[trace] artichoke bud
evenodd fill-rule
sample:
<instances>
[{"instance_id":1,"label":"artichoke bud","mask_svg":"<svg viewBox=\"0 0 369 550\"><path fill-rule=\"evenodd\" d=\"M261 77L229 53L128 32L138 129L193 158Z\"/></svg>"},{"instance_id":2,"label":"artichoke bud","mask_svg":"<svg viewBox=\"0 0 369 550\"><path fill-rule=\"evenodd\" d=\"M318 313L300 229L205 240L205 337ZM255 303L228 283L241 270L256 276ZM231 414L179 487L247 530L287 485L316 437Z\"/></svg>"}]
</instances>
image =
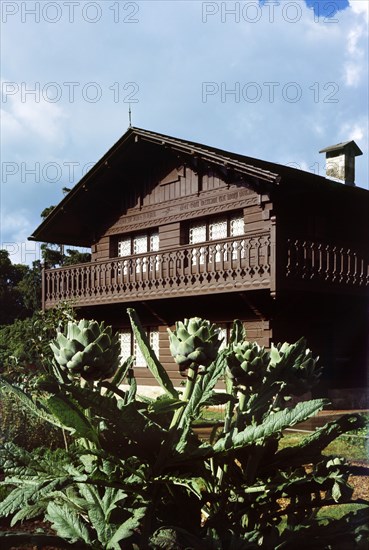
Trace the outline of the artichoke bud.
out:
<instances>
[{"instance_id":1,"label":"artichoke bud","mask_svg":"<svg viewBox=\"0 0 369 550\"><path fill-rule=\"evenodd\" d=\"M100 323L93 321L83 319L77 323L73 321L69 321L64 333L58 332L56 338L50 344L55 360L60 367L67 370L70 376L80 376L86 380L99 380L110 378L115 372L119 364L120 348L120 343L118 334L112 335L112 331L111 327L105 327L104 322Z\"/></svg>"},{"instance_id":2,"label":"artichoke bud","mask_svg":"<svg viewBox=\"0 0 369 550\"><path fill-rule=\"evenodd\" d=\"M264 376L269 360L268 354L263 347L258 346L258 344L246 341L239 343L233 344L227 354L227 367L226 371L228 376L238 385L248 386L252 387L261 382Z\"/></svg>"},{"instance_id":3,"label":"artichoke bud","mask_svg":"<svg viewBox=\"0 0 369 550\"><path fill-rule=\"evenodd\" d=\"M182 322L177 322L174 332L168 329L170 344L170 350L174 359L179 366L180 373L184 373L189 367L197 371L201 367L208 367L216 358L221 342L219 338L220 328L206 320L196 317L197 318L186 319Z\"/></svg>"},{"instance_id":4,"label":"artichoke bud","mask_svg":"<svg viewBox=\"0 0 369 550\"><path fill-rule=\"evenodd\" d=\"M287 377L287 389L292 395L299 396L313 388L318 384L321 374L322 368L318 364L318 358L313 358L310 350L305 348L306 345L304 341L304 348L302 352L300 352L293 365L286 371Z\"/></svg>"}]
</instances>

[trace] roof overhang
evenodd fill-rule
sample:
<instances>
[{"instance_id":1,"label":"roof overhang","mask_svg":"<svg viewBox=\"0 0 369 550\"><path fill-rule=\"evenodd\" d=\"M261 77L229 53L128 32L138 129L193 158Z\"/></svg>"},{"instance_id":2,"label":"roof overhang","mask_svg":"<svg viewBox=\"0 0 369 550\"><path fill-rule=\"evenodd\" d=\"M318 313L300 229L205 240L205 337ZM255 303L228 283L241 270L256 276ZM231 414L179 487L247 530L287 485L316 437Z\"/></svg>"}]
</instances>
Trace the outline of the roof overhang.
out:
<instances>
[{"instance_id":1,"label":"roof overhang","mask_svg":"<svg viewBox=\"0 0 369 550\"><path fill-rule=\"evenodd\" d=\"M357 194L364 189L342 185L318 175L294 168L253 158L197 143L134 127L130 127L125 133L73 188L39 226L28 239L36 241L89 247L108 229L108 225L122 214L122 203L134 186L140 185L143 176L158 165L169 158L174 162L189 166L196 171L217 170L229 183L237 182L249 187L261 194L281 187L293 194L308 188L309 192L332 191L342 193ZM346 142L333 147L352 147L352 142ZM369 193L365 190L366 198Z\"/></svg>"},{"instance_id":2,"label":"roof overhang","mask_svg":"<svg viewBox=\"0 0 369 550\"><path fill-rule=\"evenodd\" d=\"M220 170L224 174L235 175L257 190L277 184L280 179L279 174L260 166L253 165L248 158L218 149L137 128L131 126L119 140L88 172L50 213L29 238L29 240L89 247L106 228L103 224L111 222L112 218L121 214L122 195L127 194L134 183L135 174L145 170L145 165L148 158L163 158L167 155L174 155L182 162L202 170L208 167ZM110 212L107 220L102 219L102 210Z\"/></svg>"}]
</instances>

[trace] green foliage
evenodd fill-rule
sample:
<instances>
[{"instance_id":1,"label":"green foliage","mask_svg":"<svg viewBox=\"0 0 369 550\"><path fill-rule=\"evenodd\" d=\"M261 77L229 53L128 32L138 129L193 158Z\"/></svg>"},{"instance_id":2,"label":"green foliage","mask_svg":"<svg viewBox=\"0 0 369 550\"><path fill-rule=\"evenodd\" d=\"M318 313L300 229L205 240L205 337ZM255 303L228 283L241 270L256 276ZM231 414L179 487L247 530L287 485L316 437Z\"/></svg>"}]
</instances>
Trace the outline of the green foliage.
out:
<instances>
[{"instance_id":1,"label":"green foliage","mask_svg":"<svg viewBox=\"0 0 369 550\"><path fill-rule=\"evenodd\" d=\"M67 249L63 259L63 265L65 266L70 265L74 265L82 263L87 263L91 261L91 253L87 252L82 252L78 250L74 249Z\"/></svg>"},{"instance_id":2,"label":"green foliage","mask_svg":"<svg viewBox=\"0 0 369 550\"><path fill-rule=\"evenodd\" d=\"M0 388L0 445L5 441L10 441L27 450L31 450L43 446L53 449L64 446L65 442L65 438L61 429L58 429L49 422L46 421L26 407L22 403L15 395L11 395Z\"/></svg>"},{"instance_id":3,"label":"green foliage","mask_svg":"<svg viewBox=\"0 0 369 550\"><path fill-rule=\"evenodd\" d=\"M136 340L139 344L147 364L159 385L172 397L177 400L178 396L178 392L175 389L167 373L157 358L154 351L150 347L146 333L142 327L136 313L132 308L127 310L129 316Z\"/></svg>"},{"instance_id":4,"label":"green foliage","mask_svg":"<svg viewBox=\"0 0 369 550\"><path fill-rule=\"evenodd\" d=\"M38 272L38 267L34 265L33 270L26 265L16 264L12 264L7 250L0 250L0 325L7 325L12 323L18 319L23 319L33 313L34 302L30 298L28 292L34 294L39 292L39 299L41 295L40 285L35 287L30 288L30 278L35 284L34 275ZM37 305L41 302L36 299Z\"/></svg>"},{"instance_id":5,"label":"green foliage","mask_svg":"<svg viewBox=\"0 0 369 550\"><path fill-rule=\"evenodd\" d=\"M25 308L29 311L29 315L40 310L42 306L41 300L42 292L42 266L40 260L37 260L32 263L31 269L23 265L22 268L26 267L26 269L23 277L20 281L17 287L21 293Z\"/></svg>"},{"instance_id":6,"label":"green foliage","mask_svg":"<svg viewBox=\"0 0 369 550\"><path fill-rule=\"evenodd\" d=\"M0 390L0 440L12 441L29 450L36 448L43 445L54 448L64 445L64 437L61 429L56 429L50 423L51 418L47 417L48 422L43 418L34 414L34 410L30 410L24 403L23 392L35 387L40 376L52 370L51 363L53 356L49 341L54 337L58 327L74 317L73 310L67 305L60 305L59 307L43 312L37 312L30 318L16 321L11 325L0 328L0 370L9 382L14 382L18 384L17 396L4 392L4 383Z\"/></svg>"},{"instance_id":7,"label":"green foliage","mask_svg":"<svg viewBox=\"0 0 369 550\"><path fill-rule=\"evenodd\" d=\"M70 305L63 303L57 307L44 312L40 311L35 313L31 318L16 321L11 325L0 327L0 372L4 373L8 379L20 382L23 384L41 373L49 370L53 355L50 345L50 340L55 337L55 333L58 328L74 318L74 312Z\"/></svg>"},{"instance_id":8,"label":"green foliage","mask_svg":"<svg viewBox=\"0 0 369 550\"><path fill-rule=\"evenodd\" d=\"M34 413L67 430L75 443L67 450L27 452L8 442L0 451L0 466L6 475L2 484L12 490L0 505L0 515L12 517L13 523L41 513L49 520L60 537L71 542L80 542L93 549L219 549L223 550L240 549L293 550L297 548L363 548L368 536L367 503L353 500L348 480L352 468L341 459L325 456L323 452L340 434L361 428L366 422L358 415L349 415L329 424L295 444L288 444L282 449L279 443L284 430L311 417L324 407L326 401L318 399L289 406L289 397L311 387L319 375L319 369L304 341L275 347L270 352L244 341L241 323L235 323L230 345L209 361L210 347L190 359L186 386L181 397L168 383L167 376L143 337L137 338L148 365L165 390L165 394L156 400L139 399L130 360L118 368L112 381L83 384L65 377L62 367L56 363L52 374L40 381L36 390L29 392L3 381L6 391L17 397ZM194 428L205 407L224 402L227 410L224 426L211 443L200 441ZM190 338L190 323L178 324L172 340L174 353L178 355L178 346ZM195 336L209 343L218 330L196 318ZM353 507L350 513L335 517L320 511L340 507L346 503ZM216 383L226 375L226 393L215 392ZM135 334L142 335L134 312L129 311ZM125 374L129 387L125 392L118 386ZM193 343L197 351L201 344L196 339ZM198 333L205 326L208 335Z\"/></svg>"}]
</instances>

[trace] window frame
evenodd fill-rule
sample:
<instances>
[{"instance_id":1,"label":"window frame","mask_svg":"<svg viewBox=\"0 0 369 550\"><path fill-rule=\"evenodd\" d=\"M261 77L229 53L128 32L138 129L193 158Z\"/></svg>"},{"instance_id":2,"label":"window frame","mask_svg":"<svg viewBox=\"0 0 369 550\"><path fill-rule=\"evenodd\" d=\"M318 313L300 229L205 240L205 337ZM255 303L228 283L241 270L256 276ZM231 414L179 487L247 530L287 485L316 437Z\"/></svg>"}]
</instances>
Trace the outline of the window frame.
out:
<instances>
[{"instance_id":1,"label":"window frame","mask_svg":"<svg viewBox=\"0 0 369 550\"><path fill-rule=\"evenodd\" d=\"M160 248L160 239L159 232L158 228L145 232L141 232L126 234L119 235L117 238L115 250L116 252L116 257L123 258L127 258L132 256L136 256L142 254L148 254L152 252L157 252ZM134 246L135 239L141 238L146 237L146 251L135 253L134 250ZM129 245L130 251L123 255L120 254L120 244L125 241L128 242L129 240L130 246ZM153 242L154 237L158 243L152 247Z\"/></svg>"},{"instance_id":2,"label":"window frame","mask_svg":"<svg viewBox=\"0 0 369 550\"><path fill-rule=\"evenodd\" d=\"M198 248L194 248L192 251L192 265L203 265L205 261L204 247L200 245L203 243L215 243L224 239L229 239L233 237L240 237L245 234L245 225L244 212L242 211L234 211L227 213L194 220L189 224L188 233L188 244L193 245L199 245ZM218 238L211 238L211 225L221 221L226 223L226 236ZM201 240L194 242L191 236L191 232L195 226L205 229L205 240ZM232 220L243 220L243 233L232 234ZM219 262L221 256L218 250L215 254L215 262ZM234 260L237 256L237 252L234 250L231 255ZM224 253L224 260L227 261L227 253ZM213 258L208 258L211 263ZM243 256L244 251L241 251L241 255Z\"/></svg>"},{"instance_id":3,"label":"window frame","mask_svg":"<svg viewBox=\"0 0 369 550\"><path fill-rule=\"evenodd\" d=\"M204 242L215 242L215 241L233 237L242 236L245 232L245 225L244 212L240 211L234 212L235 211L223 214L219 214L212 216L197 219L190 221L188 231L188 244L200 244ZM226 221L227 225L227 236L216 239L210 237L210 231L211 225L221 220ZM191 228L196 225L201 226L205 226L205 232L206 236L205 241L191 242ZM232 221L236 219L242 219L244 223L244 232L241 234L232 235Z\"/></svg>"},{"instance_id":4,"label":"window frame","mask_svg":"<svg viewBox=\"0 0 369 550\"><path fill-rule=\"evenodd\" d=\"M147 362L137 363L137 355L140 362L143 356L139 349L138 344L131 329L120 329L120 337L121 349L120 358L121 362L125 361L131 356L135 357L134 361L133 366L137 368L147 368ZM160 355L160 349L159 328L156 326L150 326L148 327L144 327L145 332L149 339L150 345L154 351L158 359ZM130 353L125 355L122 354L122 336L124 335L129 336ZM136 352L137 348L139 351L138 355Z\"/></svg>"}]
</instances>

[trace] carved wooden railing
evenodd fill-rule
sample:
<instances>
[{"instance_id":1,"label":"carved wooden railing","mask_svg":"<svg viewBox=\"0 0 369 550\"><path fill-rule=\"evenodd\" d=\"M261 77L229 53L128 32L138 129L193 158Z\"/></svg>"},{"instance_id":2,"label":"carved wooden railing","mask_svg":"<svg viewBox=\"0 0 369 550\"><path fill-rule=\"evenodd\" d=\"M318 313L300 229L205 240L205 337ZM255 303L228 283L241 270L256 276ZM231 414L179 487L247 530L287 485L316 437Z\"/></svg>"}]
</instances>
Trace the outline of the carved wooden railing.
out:
<instances>
[{"instance_id":1,"label":"carved wooden railing","mask_svg":"<svg viewBox=\"0 0 369 550\"><path fill-rule=\"evenodd\" d=\"M250 237L234 237L220 241L216 241L183 246L170 250L148 253L125 258L117 258L61 268L44 270L43 299L44 307L51 307L62 301L72 301L76 306L128 301L154 299L165 297L195 295L213 292L224 292L255 288L269 288L271 277L271 245L269 233Z\"/></svg>"},{"instance_id":2,"label":"carved wooden railing","mask_svg":"<svg viewBox=\"0 0 369 550\"><path fill-rule=\"evenodd\" d=\"M307 240L299 239L288 239L286 274L287 278L328 283L332 285L341 285L365 288L369 286L369 251L364 252L352 248Z\"/></svg>"}]
</instances>

